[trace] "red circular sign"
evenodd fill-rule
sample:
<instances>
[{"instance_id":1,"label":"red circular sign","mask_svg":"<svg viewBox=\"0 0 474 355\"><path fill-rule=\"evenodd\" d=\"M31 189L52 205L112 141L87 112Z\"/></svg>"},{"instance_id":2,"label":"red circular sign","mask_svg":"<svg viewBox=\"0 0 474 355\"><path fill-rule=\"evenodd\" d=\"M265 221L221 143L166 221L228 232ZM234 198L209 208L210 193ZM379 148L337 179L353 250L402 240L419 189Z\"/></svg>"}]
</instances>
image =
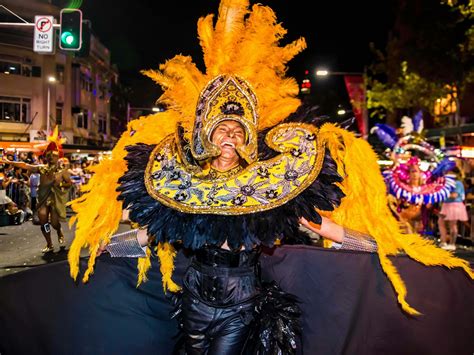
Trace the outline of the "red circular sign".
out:
<instances>
[{"instance_id":1,"label":"red circular sign","mask_svg":"<svg viewBox=\"0 0 474 355\"><path fill-rule=\"evenodd\" d=\"M36 22L36 28L41 32L47 32L51 29L52 25L52 23L50 19L45 17L40 17Z\"/></svg>"}]
</instances>

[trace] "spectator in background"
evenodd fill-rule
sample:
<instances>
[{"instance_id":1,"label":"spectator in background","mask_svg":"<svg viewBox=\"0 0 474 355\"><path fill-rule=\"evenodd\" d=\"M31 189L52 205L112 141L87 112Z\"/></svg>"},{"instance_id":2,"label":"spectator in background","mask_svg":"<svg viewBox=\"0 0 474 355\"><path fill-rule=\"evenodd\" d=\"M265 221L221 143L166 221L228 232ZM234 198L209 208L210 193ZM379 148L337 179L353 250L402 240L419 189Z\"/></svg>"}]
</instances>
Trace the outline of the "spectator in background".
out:
<instances>
[{"instance_id":1,"label":"spectator in background","mask_svg":"<svg viewBox=\"0 0 474 355\"><path fill-rule=\"evenodd\" d=\"M446 250L455 250L456 248L455 244L458 233L458 221L462 221L464 222L468 221L468 217L466 207L464 203L465 195L464 185L460 179L460 172L458 168L454 168L452 172L456 177L456 187L451 193L448 199L443 202L439 216L438 225L439 227L441 240L440 247ZM449 226L449 232L447 229Z\"/></svg>"},{"instance_id":2,"label":"spectator in background","mask_svg":"<svg viewBox=\"0 0 474 355\"><path fill-rule=\"evenodd\" d=\"M466 200L474 200L474 185L471 178L467 178L465 181L465 186L466 186L465 190L466 196Z\"/></svg>"},{"instance_id":3,"label":"spectator in background","mask_svg":"<svg viewBox=\"0 0 474 355\"><path fill-rule=\"evenodd\" d=\"M84 173L80 162L74 162L72 167L70 170L71 179L73 183L72 190L71 188L72 199L74 199L80 196L80 189L83 183L84 179Z\"/></svg>"},{"instance_id":4,"label":"spectator in background","mask_svg":"<svg viewBox=\"0 0 474 355\"><path fill-rule=\"evenodd\" d=\"M19 208L25 211L29 210L30 201L29 196L30 195L29 188L29 177L26 171L19 167L15 167L12 180L12 187L10 196ZM31 211L29 211L31 215Z\"/></svg>"},{"instance_id":5,"label":"spectator in background","mask_svg":"<svg viewBox=\"0 0 474 355\"><path fill-rule=\"evenodd\" d=\"M89 170L89 164L87 160L85 160L81 163L81 167L83 172L83 177L82 184L87 184L92 175L91 174Z\"/></svg>"},{"instance_id":6,"label":"spectator in background","mask_svg":"<svg viewBox=\"0 0 474 355\"><path fill-rule=\"evenodd\" d=\"M33 152L32 153L31 151L27 153L27 158L26 156L25 162L29 164L36 164L37 162Z\"/></svg>"},{"instance_id":7,"label":"spectator in background","mask_svg":"<svg viewBox=\"0 0 474 355\"><path fill-rule=\"evenodd\" d=\"M39 224L39 221L37 213L38 191L39 186L40 182L40 176L39 172L33 171L29 177L30 193L31 208L33 215L33 224Z\"/></svg>"},{"instance_id":8,"label":"spectator in background","mask_svg":"<svg viewBox=\"0 0 474 355\"><path fill-rule=\"evenodd\" d=\"M13 224L17 225L21 224L25 221L26 217L26 212L19 208L6 194L6 190L0 190L0 216L1 225L6 225Z\"/></svg>"},{"instance_id":9,"label":"spectator in background","mask_svg":"<svg viewBox=\"0 0 474 355\"><path fill-rule=\"evenodd\" d=\"M25 152L21 152L19 153L18 154L18 159L19 161L23 161L26 162L27 158L27 153Z\"/></svg>"}]
</instances>

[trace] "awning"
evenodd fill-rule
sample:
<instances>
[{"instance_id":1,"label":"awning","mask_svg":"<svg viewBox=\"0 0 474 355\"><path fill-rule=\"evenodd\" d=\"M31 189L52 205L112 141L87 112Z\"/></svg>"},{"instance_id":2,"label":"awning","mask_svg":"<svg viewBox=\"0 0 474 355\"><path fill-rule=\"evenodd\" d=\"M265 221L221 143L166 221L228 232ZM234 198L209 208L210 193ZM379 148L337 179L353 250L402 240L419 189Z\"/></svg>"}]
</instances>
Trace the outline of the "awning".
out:
<instances>
[{"instance_id":1,"label":"awning","mask_svg":"<svg viewBox=\"0 0 474 355\"><path fill-rule=\"evenodd\" d=\"M16 142L0 141L0 148L2 148L6 151L15 151L15 150L19 152L23 151L26 152L42 153L42 151L39 146L43 143L37 142Z\"/></svg>"}]
</instances>

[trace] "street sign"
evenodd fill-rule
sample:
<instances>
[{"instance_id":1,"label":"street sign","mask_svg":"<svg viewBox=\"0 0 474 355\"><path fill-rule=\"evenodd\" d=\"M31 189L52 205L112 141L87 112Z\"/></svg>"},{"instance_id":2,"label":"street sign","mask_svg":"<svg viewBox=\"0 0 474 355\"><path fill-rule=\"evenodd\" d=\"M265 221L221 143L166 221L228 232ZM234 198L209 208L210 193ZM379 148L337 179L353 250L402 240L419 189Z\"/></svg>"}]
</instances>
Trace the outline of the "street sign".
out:
<instances>
[{"instance_id":1,"label":"street sign","mask_svg":"<svg viewBox=\"0 0 474 355\"><path fill-rule=\"evenodd\" d=\"M54 25L53 27L54 20L54 16L35 16L34 39L34 44L33 51L40 53L54 53Z\"/></svg>"}]
</instances>

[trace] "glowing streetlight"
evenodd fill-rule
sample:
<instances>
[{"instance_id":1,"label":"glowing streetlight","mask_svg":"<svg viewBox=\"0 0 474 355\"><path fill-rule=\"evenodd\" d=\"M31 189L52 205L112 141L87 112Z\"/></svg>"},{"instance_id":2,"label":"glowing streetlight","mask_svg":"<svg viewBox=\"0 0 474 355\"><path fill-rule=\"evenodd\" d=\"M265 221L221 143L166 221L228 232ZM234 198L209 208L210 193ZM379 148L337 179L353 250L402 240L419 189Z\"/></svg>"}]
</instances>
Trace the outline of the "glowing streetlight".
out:
<instances>
[{"instance_id":1,"label":"glowing streetlight","mask_svg":"<svg viewBox=\"0 0 474 355\"><path fill-rule=\"evenodd\" d=\"M338 115L345 115L346 111L343 109L339 109L337 112Z\"/></svg>"},{"instance_id":2,"label":"glowing streetlight","mask_svg":"<svg viewBox=\"0 0 474 355\"><path fill-rule=\"evenodd\" d=\"M326 76L330 73L326 70L316 70L316 75L319 76Z\"/></svg>"},{"instance_id":3,"label":"glowing streetlight","mask_svg":"<svg viewBox=\"0 0 474 355\"><path fill-rule=\"evenodd\" d=\"M53 84L56 82L56 78L53 76L48 76L47 81L48 81L47 96L47 108L46 121L47 131L49 135L50 129L50 98L51 94L50 93L51 89L51 85L49 84Z\"/></svg>"}]
</instances>

